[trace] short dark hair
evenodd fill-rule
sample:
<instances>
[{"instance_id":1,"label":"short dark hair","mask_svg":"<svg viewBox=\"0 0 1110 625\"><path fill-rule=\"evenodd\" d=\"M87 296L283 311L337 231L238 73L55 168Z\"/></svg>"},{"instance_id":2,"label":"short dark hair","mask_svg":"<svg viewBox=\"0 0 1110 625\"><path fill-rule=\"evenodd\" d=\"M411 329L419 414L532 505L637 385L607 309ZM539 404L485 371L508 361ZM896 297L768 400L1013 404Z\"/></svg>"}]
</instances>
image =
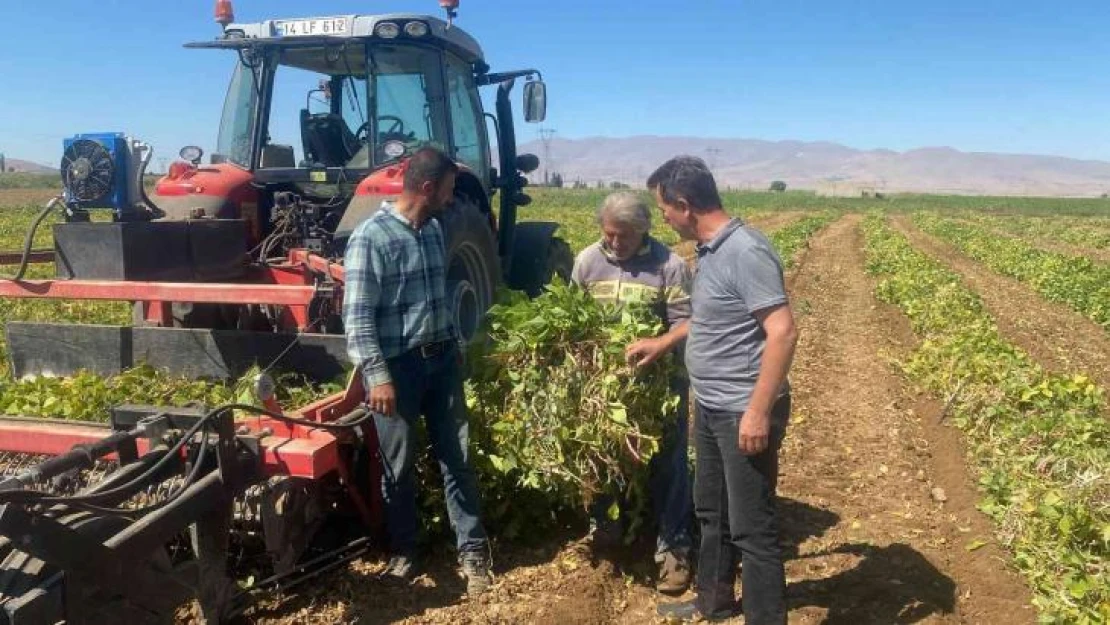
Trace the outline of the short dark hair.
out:
<instances>
[{"instance_id":1,"label":"short dark hair","mask_svg":"<svg viewBox=\"0 0 1110 625\"><path fill-rule=\"evenodd\" d=\"M702 211L722 207L722 202L713 175L704 161L698 157L682 155L672 158L655 170L648 178L647 185L649 189L658 190L661 197L668 204L675 204L680 199L685 200L693 210Z\"/></svg>"},{"instance_id":2,"label":"short dark hair","mask_svg":"<svg viewBox=\"0 0 1110 625\"><path fill-rule=\"evenodd\" d=\"M432 182L438 187L449 174L457 174L459 170L458 165L444 153L438 149L430 146L417 149L410 158L404 175L403 186L405 191L415 192L419 191L425 182Z\"/></svg>"}]
</instances>

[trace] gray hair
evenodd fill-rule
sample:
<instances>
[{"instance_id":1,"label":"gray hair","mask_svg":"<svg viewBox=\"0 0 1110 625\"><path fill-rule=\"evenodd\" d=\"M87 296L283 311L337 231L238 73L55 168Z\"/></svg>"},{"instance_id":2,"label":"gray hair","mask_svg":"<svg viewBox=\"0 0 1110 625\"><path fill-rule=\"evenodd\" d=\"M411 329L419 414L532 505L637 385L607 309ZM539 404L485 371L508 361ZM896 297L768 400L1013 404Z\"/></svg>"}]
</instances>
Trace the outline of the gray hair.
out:
<instances>
[{"instance_id":1,"label":"gray hair","mask_svg":"<svg viewBox=\"0 0 1110 625\"><path fill-rule=\"evenodd\" d=\"M614 223L629 226L640 232L645 234L651 230L651 212L646 202L640 194L625 191L612 193L605 198L598 210L597 217L599 225L607 220Z\"/></svg>"}]
</instances>

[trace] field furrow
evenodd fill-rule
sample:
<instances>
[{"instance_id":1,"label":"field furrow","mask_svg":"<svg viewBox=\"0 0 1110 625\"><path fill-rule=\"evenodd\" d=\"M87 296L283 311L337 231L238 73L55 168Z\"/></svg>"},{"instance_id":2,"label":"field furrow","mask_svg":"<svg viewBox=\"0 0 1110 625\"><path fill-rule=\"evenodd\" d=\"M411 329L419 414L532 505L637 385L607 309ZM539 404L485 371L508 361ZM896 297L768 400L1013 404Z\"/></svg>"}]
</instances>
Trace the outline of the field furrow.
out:
<instances>
[{"instance_id":1,"label":"field furrow","mask_svg":"<svg viewBox=\"0 0 1110 625\"><path fill-rule=\"evenodd\" d=\"M901 365L907 376L945 402L946 415L967 434L970 455L980 471L979 483L985 495L979 507L996 521L998 539L1012 551L1014 563L1034 589L1034 602L1042 618L1051 622L1100 623L1110 618L1110 481L1110 424L1101 413L1105 406L1104 391L1084 376L1049 373L1024 352L1003 338L979 296L962 281L960 276L912 246L909 240L874 216L865 223L868 269L882 279L876 291L879 298L902 309L922 343Z\"/></svg>"},{"instance_id":2,"label":"field furrow","mask_svg":"<svg viewBox=\"0 0 1110 625\"><path fill-rule=\"evenodd\" d=\"M849 216L832 224L812 239L804 266L791 275L791 294L802 335L792 375L795 411L784 449L780 492L787 542L798 553L787 563L792 623L964 623L987 622L1028 623L1034 621L1027 588L1001 562L999 549L965 550L967 542L991 536L991 522L975 510L975 486L968 480L961 450L935 422L939 406L917 400L886 362L886 353L908 350L913 338L898 312L875 301L864 265L858 216Z\"/></svg>"},{"instance_id":3,"label":"field furrow","mask_svg":"<svg viewBox=\"0 0 1110 625\"><path fill-rule=\"evenodd\" d=\"M1014 235L1051 240L1076 246L1102 250L1110 249L1110 220L1103 218L1074 218L1060 215L1052 217L1032 217L1016 215L992 215L969 213L964 217L969 221Z\"/></svg>"},{"instance_id":4,"label":"field furrow","mask_svg":"<svg viewBox=\"0 0 1110 625\"><path fill-rule=\"evenodd\" d=\"M1086 256L1098 263L1105 264L1110 263L1110 230L1106 230L1062 224L1050 225L1049 220L1028 218L1004 217L995 218L984 216L968 217L958 220L963 224L980 226L999 236L1015 238L1042 250L1068 256Z\"/></svg>"},{"instance_id":5,"label":"field furrow","mask_svg":"<svg viewBox=\"0 0 1110 625\"><path fill-rule=\"evenodd\" d=\"M1019 347L1048 369L1059 372L1082 371L1105 389L1110 389L1110 338L1099 325L1068 307L1048 301L1026 284L993 271L965 255L950 244L916 228L905 215L892 218L892 225L918 249L961 276L962 280L977 294L996 323L1002 336Z\"/></svg>"},{"instance_id":6,"label":"field furrow","mask_svg":"<svg viewBox=\"0 0 1110 625\"><path fill-rule=\"evenodd\" d=\"M932 213L917 213L913 222L924 230L949 242L966 254L1001 274L1015 278L1029 285L1048 300L1065 304L1096 322L1106 330L1110 330L1110 266L1101 266L1086 257L1064 255L1041 250L1022 241L993 234L979 227L940 217Z\"/></svg>"}]
</instances>

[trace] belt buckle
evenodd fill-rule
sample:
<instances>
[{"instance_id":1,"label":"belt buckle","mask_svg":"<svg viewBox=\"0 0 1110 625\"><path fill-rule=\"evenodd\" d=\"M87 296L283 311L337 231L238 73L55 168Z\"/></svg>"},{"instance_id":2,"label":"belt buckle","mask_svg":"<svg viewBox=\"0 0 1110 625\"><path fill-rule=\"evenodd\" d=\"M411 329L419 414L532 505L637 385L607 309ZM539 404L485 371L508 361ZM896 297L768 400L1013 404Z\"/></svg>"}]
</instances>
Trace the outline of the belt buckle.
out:
<instances>
[{"instance_id":1,"label":"belt buckle","mask_svg":"<svg viewBox=\"0 0 1110 625\"><path fill-rule=\"evenodd\" d=\"M427 343L419 346L419 352L422 358L427 359L439 355L442 351L442 342L438 342L436 343Z\"/></svg>"}]
</instances>

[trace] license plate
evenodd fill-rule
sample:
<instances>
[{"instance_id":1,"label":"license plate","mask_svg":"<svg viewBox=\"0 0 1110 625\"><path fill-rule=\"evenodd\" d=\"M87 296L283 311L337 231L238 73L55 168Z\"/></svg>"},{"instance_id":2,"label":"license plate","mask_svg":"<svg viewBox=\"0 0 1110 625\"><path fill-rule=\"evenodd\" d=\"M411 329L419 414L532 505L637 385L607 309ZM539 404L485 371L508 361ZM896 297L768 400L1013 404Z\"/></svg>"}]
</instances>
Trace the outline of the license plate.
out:
<instances>
[{"instance_id":1,"label":"license plate","mask_svg":"<svg viewBox=\"0 0 1110 625\"><path fill-rule=\"evenodd\" d=\"M347 35L350 27L349 18L342 17L324 18L278 21L274 22L274 35L281 37Z\"/></svg>"}]
</instances>

